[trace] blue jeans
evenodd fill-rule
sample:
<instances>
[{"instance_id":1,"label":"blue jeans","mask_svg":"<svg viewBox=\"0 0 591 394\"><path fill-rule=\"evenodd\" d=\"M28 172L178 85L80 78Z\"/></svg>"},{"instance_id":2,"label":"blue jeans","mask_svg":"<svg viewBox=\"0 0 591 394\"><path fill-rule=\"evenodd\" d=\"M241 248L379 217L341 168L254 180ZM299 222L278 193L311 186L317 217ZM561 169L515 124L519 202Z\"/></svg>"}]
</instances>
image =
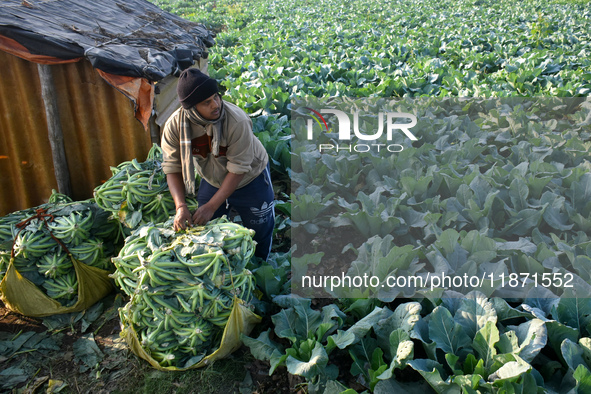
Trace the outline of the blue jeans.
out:
<instances>
[{"instance_id":1,"label":"blue jeans","mask_svg":"<svg viewBox=\"0 0 591 394\"><path fill-rule=\"evenodd\" d=\"M274 194L270 174L270 167L268 164L261 174L247 185L234 191L222 206L217 209L212 219L220 217L228 213L231 208L235 209L241 217L244 226L255 231L254 239L257 243L255 252L255 256L266 260L270 252L271 248L275 219L274 206ZM218 190L202 178L198 191L197 198L199 205L206 204Z\"/></svg>"}]
</instances>

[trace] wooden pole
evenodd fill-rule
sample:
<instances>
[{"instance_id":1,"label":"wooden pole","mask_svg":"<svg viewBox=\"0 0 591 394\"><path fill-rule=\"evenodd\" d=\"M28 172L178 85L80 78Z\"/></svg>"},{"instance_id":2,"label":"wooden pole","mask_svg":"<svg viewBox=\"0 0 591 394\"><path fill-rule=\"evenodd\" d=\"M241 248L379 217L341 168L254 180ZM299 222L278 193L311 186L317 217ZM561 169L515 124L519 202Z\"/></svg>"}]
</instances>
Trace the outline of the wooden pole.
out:
<instances>
[{"instance_id":1,"label":"wooden pole","mask_svg":"<svg viewBox=\"0 0 591 394\"><path fill-rule=\"evenodd\" d=\"M150 135L152 144L156 144L160 146L160 138L161 140L160 132L160 128L156 122L156 116L153 114L150 118L149 124L150 126Z\"/></svg>"},{"instance_id":2,"label":"wooden pole","mask_svg":"<svg viewBox=\"0 0 591 394\"><path fill-rule=\"evenodd\" d=\"M58 188L58 192L71 197L72 193L71 186L70 177L65 150L64 142L57 102L57 98L52 71L50 65L38 64L38 70L45 109L48 131L48 135L53 157L54 170Z\"/></svg>"}]
</instances>

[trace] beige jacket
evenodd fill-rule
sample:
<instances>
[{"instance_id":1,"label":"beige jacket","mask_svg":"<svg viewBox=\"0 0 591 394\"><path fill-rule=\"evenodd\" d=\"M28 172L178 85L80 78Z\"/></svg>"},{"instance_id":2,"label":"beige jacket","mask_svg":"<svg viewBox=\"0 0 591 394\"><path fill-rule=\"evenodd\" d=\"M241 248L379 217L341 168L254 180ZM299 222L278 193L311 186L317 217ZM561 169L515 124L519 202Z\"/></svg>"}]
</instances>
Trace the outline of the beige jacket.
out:
<instances>
[{"instance_id":1,"label":"beige jacket","mask_svg":"<svg viewBox=\"0 0 591 394\"><path fill-rule=\"evenodd\" d=\"M265 168L268 162L268 156L264 147L252 131L252 122L246 113L234 104L224 101L224 116L218 157L211 154L212 130L198 124L191 123L191 144L194 164L198 174L214 187L219 188L227 173L246 174L237 188L245 186L257 177ZM180 132L179 109L173 113L164 126L161 144L164 159L162 165L164 173L181 173L182 169L179 136Z\"/></svg>"}]
</instances>

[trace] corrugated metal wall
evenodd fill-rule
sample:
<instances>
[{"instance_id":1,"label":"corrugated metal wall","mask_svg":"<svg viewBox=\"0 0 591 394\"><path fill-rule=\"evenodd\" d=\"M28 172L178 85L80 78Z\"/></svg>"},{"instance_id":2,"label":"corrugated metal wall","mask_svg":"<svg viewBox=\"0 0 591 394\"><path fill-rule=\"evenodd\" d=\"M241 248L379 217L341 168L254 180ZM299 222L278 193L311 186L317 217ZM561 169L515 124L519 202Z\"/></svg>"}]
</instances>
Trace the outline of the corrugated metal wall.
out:
<instances>
[{"instance_id":1,"label":"corrugated metal wall","mask_svg":"<svg viewBox=\"0 0 591 394\"><path fill-rule=\"evenodd\" d=\"M134 157L143 162L151 146L150 135L135 118L132 102L104 81L87 60L75 63L52 66L58 98L58 103L74 199L81 200L92 197L92 190L111 176L109 167ZM45 203L56 186L40 84L36 64L0 51L0 158L0 217L14 211Z\"/></svg>"}]
</instances>

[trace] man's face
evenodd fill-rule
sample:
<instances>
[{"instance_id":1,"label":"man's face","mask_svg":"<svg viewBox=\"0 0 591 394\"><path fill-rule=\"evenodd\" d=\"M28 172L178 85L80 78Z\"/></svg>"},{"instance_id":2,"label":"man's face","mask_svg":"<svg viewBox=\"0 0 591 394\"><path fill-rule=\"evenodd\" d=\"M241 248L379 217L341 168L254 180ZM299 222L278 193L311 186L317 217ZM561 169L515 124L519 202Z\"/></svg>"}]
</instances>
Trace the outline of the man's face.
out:
<instances>
[{"instance_id":1,"label":"man's face","mask_svg":"<svg viewBox=\"0 0 591 394\"><path fill-rule=\"evenodd\" d=\"M199 103L195 106L197 110L202 117L207 120L215 120L219 118L221 109L221 99L218 93L216 93L205 100Z\"/></svg>"}]
</instances>

